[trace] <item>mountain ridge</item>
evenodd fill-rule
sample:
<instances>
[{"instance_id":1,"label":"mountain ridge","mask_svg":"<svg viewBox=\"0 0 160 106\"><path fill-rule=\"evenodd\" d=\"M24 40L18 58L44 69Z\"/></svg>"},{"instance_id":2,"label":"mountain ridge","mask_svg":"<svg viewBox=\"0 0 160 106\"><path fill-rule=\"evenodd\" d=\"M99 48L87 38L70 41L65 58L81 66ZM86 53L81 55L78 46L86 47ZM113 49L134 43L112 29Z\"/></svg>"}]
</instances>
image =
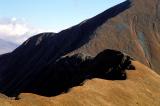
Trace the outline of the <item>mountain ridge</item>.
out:
<instances>
[{"instance_id":1,"label":"mountain ridge","mask_svg":"<svg viewBox=\"0 0 160 106\"><path fill-rule=\"evenodd\" d=\"M160 92L159 85L160 80L160 76L157 74L152 70L140 63L136 61L132 61L132 64L135 66L136 70L133 70L127 71L127 76L128 76L127 80L113 80L115 81L95 78L96 79L88 80L86 81L83 86L78 86L71 89L68 93L64 93L60 95L53 97L46 97L30 93L22 93L15 99L20 99L18 100L12 100L15 98L0 98L0 105L5 106L11 106L9 105L18 106L46 106L44 105L54 106L58 105L59 106L75 106L73 105L80 106L84 105L93 106L97 106L101 105L112 106L125 105L129 105L127 104L138 106L138 105L142 105L151 106L149 105L159 106L160 102L159 101L160 94L157 92Z\"/></svg>"},{"instance_id":2,"label":"mountain ridge","mask_svg":"<svg viewBox=\"0 0 160 106\"><path fill-rule=\"evenodd\" d=\"M127 0L119 4L86 21L58 33L42 33L30 38L26 41L14 51L10 53L0 56L0 77L0 90L1 92L10 96L14 96L18 93L23 92L23 90L29 87L33 90L32 86L37 86L38 84L34 82L40 82L40 84L47 84L42 82L47 80L44 78L49 78L50 79L55 78L54 82L58 81L59 76L58 72L62 72L66 73L63 68L66 67L67 72L72 73L77 65L77 59L79 62L79 55L76 54L89 54L89 58L91 57L95 57L102 53L106 50L111 50L112 52L108 52L103 54L110 54L109 56L104 55L98 59L100 67L97 68L95 72L100 74L101 68L105 68L108 72L112 72L120 66L127 66L123 64L114 66L108 69L105 65L113 62L117 62L118 58L114 55L110 57L115 57L117 58L112 58L108 63L107 61L110 56L114 51L127 54L135 60L139 61L151 68L158 73L160 73L160 67L158 63L160 62L160 58L158 54L160 50L159 41L160 41L159 32L160 22L159 24L160 17L158 12L156 12L160 9L157 5L159 0ZM118 85L114 85L114 90L108 89L106 95L109 92L114 93L114 91L118 93L118 99L124 94L128 97L133 99L124 98L122 101L128 100L129 101L135 99L134 103L142 102L142 104L145 104L146 100L150 100L149 103L151 104L155 98L157 104L159 104L158 100L156 99L160 97L159 93L156 95L155 91L159 92L159 87L154 87L157 85L159 86L159 76L154 72L148 68L135 62L135 67L137 67L139 71L135 70L127 70L126 75L127 79L121 82L121 80L109 80L103 81L110 83L114 82ZM142 101L132 98L132 96L139 97L140 92L146 93L148 97L143 96ZM136 95L128 86L128 84L137 90ZM71 69L73 71L70 71L70 62L75 63ZM66 76L61 80L64 84L64 80L68 81ZM124 60L127 60L127 64L132 62L126 58ZM125 72L122 71L122 76L125 77ZM144 72L148 77L144 77L143 72ZM83 61L83 55L80 59L80 61ZM128 92L124 92L125 88L127 88ZM123 94L118 92L119 90L123 92ZM117 55L121 57L119 53L115 55ZM122 63L126 63L122 59ZM101 87L104 83L100 83ZM90 84L89 87L94 88ZM149 97L153 93L152 98ZM54 77L47 77L45 76L53 76ZM103 66L100 64L104 62ZM62 85L57 83L60 87ZM58 64L58 68L55 66ZM65 67L61 67L62 64ZM116 89L117 86L120 89ZM67 97L62 100L66 100ZM106 59L107 57L106 61L102 61ZM41 86L39 88L41 91ZM155 94L157 98L154 97ZM96 61L93 65L95 65ZM119 86L123 86L122 88ZM126 70L127 68L123 69ZM99 85L98 83L95 84Z\"/></svg>"},{"instance_id":3,"label":"mountain ridge","mask_svg":"<svg viewBox=\"0 0 160 106\"><path fill-rule=\"evenodd\" d=\"M123 11L130 7L130 1L126 1L122 3L109 9L102 13L102 15L98 15L94 18L92 18L85 23L75 26L60 32L61 33L54 34L56 33L43 33L36 36L32 37L28 40L25 42L14 51L5 58L9 58L4 60L2 59L0 60L0 64L3 64L4 67L0 68L0 75L1 79L0 81L3 86L0 87L2 91L13 91L16 89L17 91L20 90L32 82L27 78L32 77L32 78L37 74L43 72L43 68L49 64L54 64L55 61L62 56L78 48L83 45L90 40L90 36L91 37L94 30L105 21L114 16L117 15ZM40 38L43 38L40 43L37 46L36 43ZM9 63L4 61L6 60L10 61L9 64L5 65L5 63ZM13 73L18 73L14 76L13 77ZM3 83L7 81L9 83L6 85L7 84ZM95 18L99 20L100 21L95 21Z\"/></svg>"}]
</instances>

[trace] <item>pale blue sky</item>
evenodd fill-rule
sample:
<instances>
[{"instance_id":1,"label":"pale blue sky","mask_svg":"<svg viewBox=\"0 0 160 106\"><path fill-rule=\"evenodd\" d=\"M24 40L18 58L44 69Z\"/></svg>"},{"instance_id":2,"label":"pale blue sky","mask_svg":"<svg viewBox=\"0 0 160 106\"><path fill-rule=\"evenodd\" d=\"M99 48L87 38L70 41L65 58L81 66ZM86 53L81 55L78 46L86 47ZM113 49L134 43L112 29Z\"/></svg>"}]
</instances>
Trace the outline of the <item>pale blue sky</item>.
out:
<instances>
[{"instance_id":1,"label":"pale blue sky","mask_svg":"<svg viewBox=\"0 0 160 106\"><path fill-rule=\"evenodd\" d=\"M20 19L24 19L31 24L37 27L43 28L46 29L52 29L56 31L59 30L69 27L78 23L86 19L94 16L102 12L108 8L121 2L126 1L124 0L0 0L0 18L12 18L14 17Z\"/></svg>"}]
</instances>

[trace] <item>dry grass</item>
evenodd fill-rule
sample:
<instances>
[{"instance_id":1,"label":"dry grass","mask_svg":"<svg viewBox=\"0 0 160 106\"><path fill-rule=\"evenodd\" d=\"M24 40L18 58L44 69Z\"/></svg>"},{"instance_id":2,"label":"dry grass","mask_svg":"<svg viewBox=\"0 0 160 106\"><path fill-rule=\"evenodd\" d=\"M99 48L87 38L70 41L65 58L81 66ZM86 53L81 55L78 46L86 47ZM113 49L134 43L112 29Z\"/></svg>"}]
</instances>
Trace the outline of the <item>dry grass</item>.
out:
<instances>
[{"instance_id":1,"label":"dry grass","mask_svg":"<svg viewBox=\"0 0 160 106\"><path fill-rule=\"evenodd\" d=\"M132 70L128 71L128 79L123 81L118 80L112 81L109 80L95 79L84 82L86 83L82 86L76 87L72 89L69 93L64 94L54 97L49 97L51 98L39 96L34 94L24 93L19 96L22 99L18 100L0 99L0 106L160 106L160 99L159 101L160 95L160 76L147 67L143 65L138 62L134 61L133 64L136 66L136 70Z\"/></svg>"}]
</instances>

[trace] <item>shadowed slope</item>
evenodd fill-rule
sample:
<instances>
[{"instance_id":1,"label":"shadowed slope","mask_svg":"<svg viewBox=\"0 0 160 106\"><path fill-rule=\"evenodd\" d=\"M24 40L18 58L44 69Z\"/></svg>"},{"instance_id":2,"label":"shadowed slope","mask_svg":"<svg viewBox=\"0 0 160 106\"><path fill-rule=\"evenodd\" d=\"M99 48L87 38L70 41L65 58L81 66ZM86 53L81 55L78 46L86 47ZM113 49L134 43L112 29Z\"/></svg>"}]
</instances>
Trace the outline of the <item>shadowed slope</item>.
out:
<instances>
[{"instance_id":1,"label":"shadowed slope","mask_svg":"<svg viewBox=\"0 0 160 106\"><path fill-rule=\"evenodd\" d=\"M67 93L58 96L52 97L45 97L33 94L27 93L23 93L19 95L20 100L14 100L4 99L0 98L0 105L5 106L11 106L9 105L18 106L65 106L80 106L84 105L91 106L120 106L118 105L127 106L129 105L134 106L159 106L160 104L159 97L160 99L160 77L152 70L138 62L134 61L131 63L135 66L136 70L133 70L127 71L127 76L128 76L127 80L113 80L115 81L109 80L105 80L96 78L91 80L86 81L83 86L79 86L72 89Z\"/></svg>"},{"instance_id":2,"label":"shadowed slope","mask_svg":"<svg viewBox=\"0 0 160 106\"><path fill-rule=\"evenodd\" d=\"M99 78L111 80L124 80L127 78L125 70L128 69L134 68L131 64L131 58L128 56L118 51L111 50L107 49L96 56L95 58L93 57L82 54L76 54L72 56L61 57L53 63L51 63L45 67L41 73L36 73L35 75L33 74L34 77L31 76L28 80L29 80L33 81L25 85L19 92L15 89L4 90L0 91L9 96L15 96L22 92L28 92L35 93L40 95L49 96L53 96L63 93L61 92L66 92L72 87L81 85L84 81L88 79Z\"/></svg>"},{"instance_id":3,"label":"shadowed slope","mask_svg":"<svg viewBox=\"0 0 160 106\"><path fill-rule=\"evenodd\" d=\"M130 7L130 1L126 1L118 5L107 10L101 14L94 17L87 21L56 34L52 33L43 33L31 38L25 42L13 52L12 53L8 55L7 59L3 60L3 59L0 60L0 64L3 64L3 68L0 67L0 84L1 82L0 89L3 91L8 92L6 91L14 92L18 92L20 91L33 81L36 75L43 72L43 68L47 66L48 64L53 63L60 57L75 50L88 42L92 39L94 31L105 22L111 18L117 15ZM8 62L9 59L9 64ZM4 62L6 63L1 63Z\"/></svg>"},{"instance_id":4,"label":"shadowed slope","mask_svg":"<svg viewBox=\"0 0 160 106\"><path fill-rule=\"evenodd\" d=\"M81 85L85 80L90 79L97 78L101 78L111 80L124 80L127 78L125 70L128 69L134 68L135 67L131 65L131 58L128 56L123 54L123 53L116 51L106 49L108 50L106 50L102 52L94 58L93 57L82 54L76 54L72 56L68 56L60 58L56 62L52 63L45 68L44 67L44 72L40 73L35 76L37 78L34 80L32 80L32 82L24 88L24 91L35 93L42 95L48 96L52 96L66 92L72 87Z\"/></svg>"},{"instance_id":5,"label":"shadowed slope","mask_svg":"<svg viewBox=\"0 0 160 106\"><path fill-rule=\"evenodd\" d=\"M159 72L160 66L160 58L158 54L160 51L159 41L160 42L159 32L160 27L159 0L128 0L106 11L99 15L77 25L56 34L52 33L43 33L29 39L21 46L11 53L0 56L0 90L6 94L13 96L16 95L22 91L27 91L36 93L41 95L52 96L48 94L57 95L55 91L59 93L67 91L70 88L78 85L86 79L90 79L92 80L86 82L83 86L76 87L70 90L68 93L49 98L40 96L33 94L19 94L20 101L1 100L2 105L8 104L21 105L39 105L81 105L129 105L155 105L159 106L160 104L159 97L160 99L160 77L152 70L145 66L139 63L134 61L133 64L136 68L135 70L124 72L130 62L126 57L127 63L121 59L121 55L112 55L104 50L109 49L119 50L115 53L122 53L118 51L122 51L130 55L134 58L149 66ZM88 54L93 56L83 63L79 65L84 58L79 58L79 54ZM74 72L75 72L74 68L81 73L75 75ZM91 68L86 67L91 61ZM120 60L122 64L118 64L117 60ZM117 79L126 79L127 74L127 80L114 80ZM50 86L55 84L58 88ZM132 2L132 7L130 8L130 1ZM66 77L71 75L76 77ZM102 80L105 79L113 79L111 80ZM82 70L87 69L87 72ZM67 75L62 75L63 72ZM63 79L59 77L63 76ZM75 78L77 80L71 80ZM59 81L61 83L55 83ZM91 79L92 78L98 78L96 79ZM105 54L110 54L110 56ZM65 71L68 70L68 73Z\"/></svg>"}]
</instances>

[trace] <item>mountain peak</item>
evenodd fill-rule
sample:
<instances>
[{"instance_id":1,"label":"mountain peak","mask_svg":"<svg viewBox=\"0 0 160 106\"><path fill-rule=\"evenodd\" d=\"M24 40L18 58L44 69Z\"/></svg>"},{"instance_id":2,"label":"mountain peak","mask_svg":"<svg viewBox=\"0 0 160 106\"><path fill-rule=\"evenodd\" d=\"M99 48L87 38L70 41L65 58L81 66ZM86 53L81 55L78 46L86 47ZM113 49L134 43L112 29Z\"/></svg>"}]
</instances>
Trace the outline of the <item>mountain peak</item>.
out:
<instances>
[{"instance_id":1,"label":"mountain peak","mask_svg":"<svg viewBox=\"0 0 160 106\"><path fill-rule=\"evenodd\" d=\"M8 54L0 56L0 65L4 67L0 67L0 91L11 96L13 96L27 89L29 91L36 91L31 93L43 92L48 93L47 91L55 92L63 90L65 93L69 89L61 89L54 88L55 84L61 88L61 83L68 87L65 82L68 82L72 87L78 85L71 85L75 81L79 84L85 78L90 78L90 75L97 75L101 77L97 77L103 79L109 76L104 76L106 74L110 73L109 78L115 81L115 75L121 75L116 77L117 78L124 79L128 78L128 71L126 71L127 67L131 67L132 59L129 57L133 57L134 60L137 60L144 64L153 69L160 74L160 64L160 58L159 54L160 50L160 19L159 10L160 12L159 0L127 0L123 2L79 24L55 34L53 33L43 33L30 38L14 51ZM132 79L143 79L144 77L141 72L136 73L133 69L129 74L133 72L134 78L130 79L126 81L132 83ZM150 82L154 82L154 86L159 83L156 82L152 79L155 75L159 81L159 77L156 73L144 71L144 68L142 68L143 72L147 73L148 76L152 75L150 81ZM142 91L140 87L138 89L135 81L134 87L138 91ZM80 80L70 80L72 77L72 73L74 78L80 78ZM146 92L150 92L150 87L146 85L147 89ZM140 80L143 84L147 85L144 80ZM79 74L74 74L73 72L77 71L77 69ZM127 96L131 93L124 92ZM126 84L123 89L128 88ZM82 68L87 66L88 66L88 65L92 67ZM112 83L112 81L105 81L109 83ZM158 86L155 90L159 91ZM80 70L76 68L81 66ZM103 69L108 70L103 72ZM93 73L89 74L91 70ZM53 86L54 91L51 90ZM117 71L118 68L121 71ZM56 82L53 84L52 86L52 82ZM154 92L152 88L152 92Z\"/></svg>"}]
</instances>

